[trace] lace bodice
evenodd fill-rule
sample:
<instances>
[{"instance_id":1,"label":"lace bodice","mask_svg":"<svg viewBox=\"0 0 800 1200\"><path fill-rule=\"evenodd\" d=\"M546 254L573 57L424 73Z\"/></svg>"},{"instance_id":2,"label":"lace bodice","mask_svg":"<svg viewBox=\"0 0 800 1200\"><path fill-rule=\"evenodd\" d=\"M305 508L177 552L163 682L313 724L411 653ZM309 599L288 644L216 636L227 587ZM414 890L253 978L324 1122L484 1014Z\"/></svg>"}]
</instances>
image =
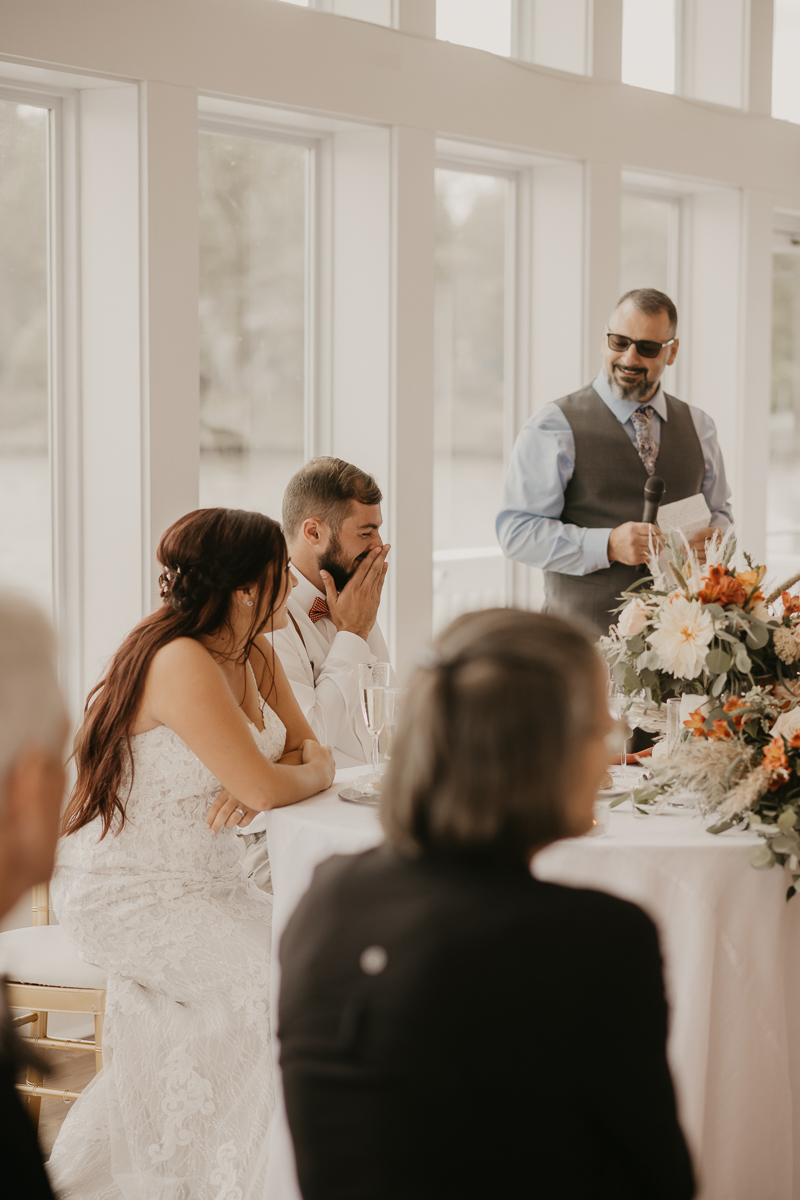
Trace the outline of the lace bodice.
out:
<instances>
[{"instance_id":1,"label":"lace bodice","mask_svg":"<svg viewBox=\"0 0 800 1200\"><path fill-rule=\"evenodd\" d=\"M126 822L121 832L98 845L99 823L95 821L63 840L58 857L59 866L82 864L96 872L113 873L123 864L174 874L184 872L196 877L238 869L240 853L233 833L227 829L214 836L204 822L209 806L223 786L178 735L164 725L132 737L133 785L126 803ZM264 730L258 730L251 722L248 726L263 755L274 762L283 754L286 732L280 718L265 702L263 708ZM126 771L121 792L125 795L130 784L130 773Z\"/></svg>"},{"instance_id":2,"label":"lace bodice","mask_svg":"<svg viewBox=\"0 0 800 1200\"><path fill-rule=\"evenodd\" d=\"M227 828L214 835L206 824L207 809L222 785L174 732L161 726L132 738L133 778L122 829L101 839L98 819L63 840L51 888L54 909L81 957L108 971L103 1070L84 1092L65 1121L50 1160L51 1176L62 1200L236 1200L259 1195L265 1166L264 1147L273 1106L269 1005L271 902L245 875L239 838ZM263 756L277 761L285 746L285 728L276 714L263 703L264 730L250 727Z\"/></svg>"}]
</instances>

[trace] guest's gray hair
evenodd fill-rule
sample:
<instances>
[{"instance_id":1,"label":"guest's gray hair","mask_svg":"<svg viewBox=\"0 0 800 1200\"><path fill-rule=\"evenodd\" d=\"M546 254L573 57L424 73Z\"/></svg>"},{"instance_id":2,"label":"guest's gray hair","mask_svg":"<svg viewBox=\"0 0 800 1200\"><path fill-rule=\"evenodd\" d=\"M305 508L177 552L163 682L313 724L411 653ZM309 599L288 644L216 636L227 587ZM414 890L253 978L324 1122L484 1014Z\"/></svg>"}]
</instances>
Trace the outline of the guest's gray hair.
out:
<instances>
[{"instance_id":1,"label":"guest's gray hair","mask_svg":"<svg viewBox=\"0 0 800 1200\"><path fill-rule=\"evenodd\" d=\"M577 627L555 616L510 609L493 609L458 617L436 640L412 680L394 742L392 758L382 791L381 818L389 841L405 854L434 849L465 853L503 853L525 858L537 847L570 833L567 806L568 769L597 720L597 689L602 667L592 643Z\"/></svg>"},{"instance_id":2,"label":"guest's gray hair","mask_svg":"<svg viewBox=\"0 0 800 1200\"><path fill-rule=\"evenodd\" d=\"M59 755L63 747L65 708L57 680L55 638L51 624L39 609L21 595L0 589L0 802L9 771L25 749L36 744Z\"/></svg>"}]
</instances>

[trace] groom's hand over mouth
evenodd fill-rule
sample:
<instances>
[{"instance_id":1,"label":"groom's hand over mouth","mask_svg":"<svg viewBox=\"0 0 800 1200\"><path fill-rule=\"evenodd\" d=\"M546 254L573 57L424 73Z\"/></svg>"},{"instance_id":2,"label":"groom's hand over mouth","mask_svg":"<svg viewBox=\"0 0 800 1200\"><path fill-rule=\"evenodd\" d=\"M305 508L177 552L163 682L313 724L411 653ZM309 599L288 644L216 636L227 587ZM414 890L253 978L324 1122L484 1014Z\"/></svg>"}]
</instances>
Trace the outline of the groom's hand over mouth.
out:
<instances>
[{"instance_id":1,"label":"groom's hand over mouth","mask_svg":"<svg viewBox=\"0 0 800 1200\"><path fill-rule=\"evenodd\" d=\"M333 579L327 571L321 571L331 618L337 630L351 632L366 640L375 624L383 586L387 569L386 558L391 547L386 543L369 551L359 563L341 593L337 593Z\"/></svg>"}]
</instances>

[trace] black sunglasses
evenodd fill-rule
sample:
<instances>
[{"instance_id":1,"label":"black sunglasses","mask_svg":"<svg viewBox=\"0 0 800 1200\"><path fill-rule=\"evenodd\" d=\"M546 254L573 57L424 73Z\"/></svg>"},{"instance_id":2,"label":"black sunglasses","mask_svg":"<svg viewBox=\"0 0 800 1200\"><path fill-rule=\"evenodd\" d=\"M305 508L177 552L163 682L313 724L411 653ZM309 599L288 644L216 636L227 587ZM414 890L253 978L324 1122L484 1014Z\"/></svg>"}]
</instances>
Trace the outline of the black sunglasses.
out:
<instances>
[{"instance_id":1,"label":"black sunglasses","mask_svg":"<svg viewBox=\"0 0 800 1200\"><path fill-rule=\"evenodd\" d=\"M606 335L609 347L615 352L624 352L633 344L638 354L646 358L654 358L658 356L663 348L670 346L677 341L675 337L664 343L646 340L635 340L625 336L612 333L607 330Z\"/></svg>"}]
</instances>

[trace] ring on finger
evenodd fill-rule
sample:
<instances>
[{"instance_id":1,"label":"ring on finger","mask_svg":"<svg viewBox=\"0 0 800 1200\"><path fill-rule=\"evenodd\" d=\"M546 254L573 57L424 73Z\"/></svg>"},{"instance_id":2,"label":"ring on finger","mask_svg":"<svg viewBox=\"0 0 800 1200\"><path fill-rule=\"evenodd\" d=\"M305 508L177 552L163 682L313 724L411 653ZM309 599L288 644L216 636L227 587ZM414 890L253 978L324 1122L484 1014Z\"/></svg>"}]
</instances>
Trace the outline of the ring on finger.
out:
<instances>
[{"instance_id":1,"label":"ring on finger","mask_svg":"<svg viewBox=\"0 0 800 1200\"><path fill-rule=\"evenodd\" d=\"M235 807L234 811L239 813L243 816L245 815L245 811L244 809L240 807Z\"/></svg>"}]
</instances>

